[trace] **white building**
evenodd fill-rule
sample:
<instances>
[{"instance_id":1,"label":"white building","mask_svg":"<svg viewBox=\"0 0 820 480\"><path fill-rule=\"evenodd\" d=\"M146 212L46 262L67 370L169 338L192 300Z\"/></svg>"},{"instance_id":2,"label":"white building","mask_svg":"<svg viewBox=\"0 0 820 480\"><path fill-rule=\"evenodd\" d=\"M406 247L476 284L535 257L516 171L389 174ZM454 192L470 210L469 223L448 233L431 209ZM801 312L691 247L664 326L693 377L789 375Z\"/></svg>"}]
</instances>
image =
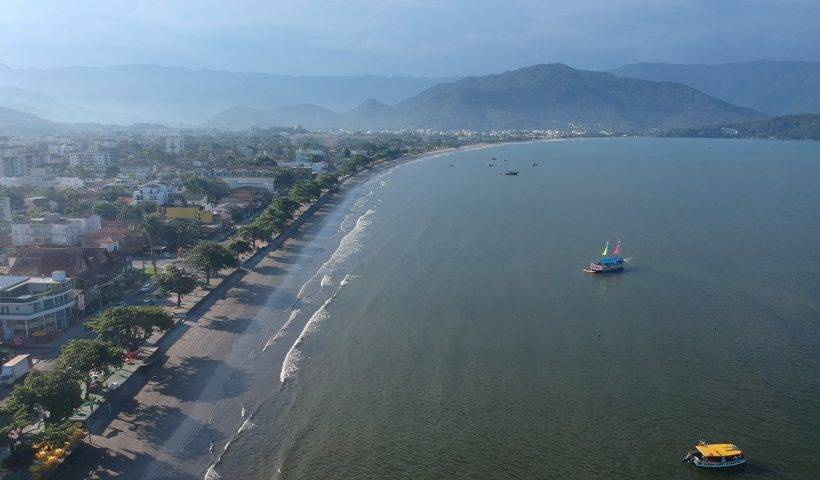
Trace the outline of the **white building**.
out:
<instances>
[{"instance_id":1,"label":"white building","mask_svg":"<svg viewBox=\"0 0 820 480\"><path fill-rule=\"evenodd\" d=\"M101 230L101 220L99 216L93 214L83 218L64 218L56 214L52 214L42 218L32 218L28 223L12 223L12 243L16 246L42 244L75 245L79 245L88 233Z\"/></svg>"},{"instance_id":2,"label":"white building","mask_svg":"<svg viewBox=\"0 0 820 480\"><path fill-rule=\"evenodd\" d=\"M165 152L168 154L179 154L182 152L183 146L182 138L178 136L170 136L166 137Z\"/></svg>"},{"instance_id":3,"label":"white building","mask_svg":"<svg viewBox=\"0 0 820 480\"><path fill-rule=\"evenodd\" d=\"M262 188L272 193L275 192L274 178L270 177L221 177L221 180L227 183L230 189L246 186L250 186Z\"/></svg>"},{"instance_id":4,"label":"white building","mask_svg":"<svg viewBox=\"0 0 820 480\"><path fill-rule=\"evenodd\" d=\"M169 203L171 198L171 191L164 185L157 182L151 182L141 185L138 189L133 192L133 198L134 202L139 204L144 203L154 203L158 205L165 205Z\"/></svg>"},{"instance_id":5,"label":"white building","mask_svg":"<svg viewBox=\"0 0 820 480\"><path fill-rule=\"evenodd\" d=\"M85 168L97 170L104 170L111 165L111 154L107 151L85 151L81 152L69 152L69 166L77 168Z\"/></svg>"},{"instance_id":6,"label":"white building","mask_svg":"<svg viewBox=\"0 0 820 480\"><path fill-rule=\"evenodd\" d=\"M67 329L73 314L72 308L75 304L74 280L66 277L63 271L54 271L51 278L0 275L0 322L5 340L10 341L15 337L21 337L25 343L48 342L52 335Z\"/></svg>"},{"instance_id":7,"label":"white building","mask_svg":"<svg viewBox=\"0 0 820 480\"><path fill-rule=\"evenodd\" d=\"M49 187L64 188L84 188L84 181L76 177L54 177L32 176L23 176L21 177L0 177L0 186L11 187L22 187L45 188Z\"/></svg>"},{"instance_id":8,"label":"white building","mask_svg":"<svg viewBox=\"0 0 820 480\"><path fill-rule=\"evenodd\" d=\"M298 161L292 162L281 162L277 165L282 168L301 169L308 169L315 173L324 173L327 169L327 164L324 162Z\"/></svg>"}]
</instances>

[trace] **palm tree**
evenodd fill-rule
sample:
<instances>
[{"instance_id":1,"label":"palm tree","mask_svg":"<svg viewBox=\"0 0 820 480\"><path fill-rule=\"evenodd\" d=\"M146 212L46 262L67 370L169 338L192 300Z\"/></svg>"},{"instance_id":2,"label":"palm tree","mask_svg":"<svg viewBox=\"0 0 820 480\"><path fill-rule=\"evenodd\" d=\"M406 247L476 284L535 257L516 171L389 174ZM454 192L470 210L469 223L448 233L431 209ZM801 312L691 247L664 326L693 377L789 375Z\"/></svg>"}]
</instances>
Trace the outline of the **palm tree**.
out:
<instances>
[{"instance_id":1,"label":"palm tree","mask_svg":"<svg viewBox=\"0 0 820 480\"><path fill-rule=\"evenodd\" d=\"M145 216L143 220L143 227L149 239L149 245L152 263L155 273L156 271L156 254L154 246L154 242L161 237L163 228L163 223L156 215Z\"/></svg>"}]
</instances>

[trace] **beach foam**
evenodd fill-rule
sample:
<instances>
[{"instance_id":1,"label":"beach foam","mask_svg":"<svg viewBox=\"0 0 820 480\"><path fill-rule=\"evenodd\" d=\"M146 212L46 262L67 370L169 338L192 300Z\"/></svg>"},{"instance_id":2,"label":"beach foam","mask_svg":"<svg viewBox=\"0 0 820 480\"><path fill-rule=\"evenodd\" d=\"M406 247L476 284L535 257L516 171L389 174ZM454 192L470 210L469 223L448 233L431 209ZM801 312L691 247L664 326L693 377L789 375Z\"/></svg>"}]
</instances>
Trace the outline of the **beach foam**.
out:
<instances>
[{"instance_id":1,"label":"beach foam","mask_svg":"<svg viewBox=\"0 0 820 480\"><path fill-rule=\"evenodd\" d=\"M321 266L317 272L300 290L299 297L303 297L309 284L318 276L322 275L321 287L325 286L324 279L334 273L353 255L360 251L363 237L367 228L372 222L369 218L376 212L372 209L368 209L356 222L356 226L341 240L338 248L325 263ZM347 274L337 289L308 320L299 336L289 350L285 357L280 374L280 380L283 384L298 368L302 355L299 348L304 339L317 330L321 321L327 318L327 307L336 297L341 289L350 283L351 275Z\"/></svg>"}]
</instances>

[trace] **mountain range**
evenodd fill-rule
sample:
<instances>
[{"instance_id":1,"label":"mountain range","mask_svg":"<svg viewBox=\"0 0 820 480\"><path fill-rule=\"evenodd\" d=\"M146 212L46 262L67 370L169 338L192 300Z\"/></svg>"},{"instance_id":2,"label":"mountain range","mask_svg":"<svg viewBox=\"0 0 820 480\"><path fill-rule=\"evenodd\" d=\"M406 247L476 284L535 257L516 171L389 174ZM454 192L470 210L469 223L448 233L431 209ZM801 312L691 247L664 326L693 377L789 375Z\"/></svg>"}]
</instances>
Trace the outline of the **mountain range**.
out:
<instances>
[{"instance_id":1,"label":"mountain range","mask_svg":"<svg viewBox=\"0 0 820 480\"><path fill-rule=\"evenodd\" d=\"M563 128L569 123L580 124L592 129L606 129L624 132L645 132L650 130L743 121L765 117L762 113L727 103L680 84L618 77L610 73L578 70L562 64L542 64L497 74L472 77L433 86L414 96L390 106L370 98L355 108L340 114L312 105L301 105L288 110L231 109L209 120L208 126L244 128L252 124L274 125L286 118L310 128L342 127L347 128L388 129L428 128L441 130L470 129L474 130Z\"/></svg>"},{"instance_id":2,"label":"mountain range","mask_svg":"<svg viewBox=\"0 0 820 480\"><path fill-rule=\"evenodd\" d=\"M108 125L153 122L174 125L180 122L208 127L237 128L301 125L310 128L349 128L382 129L415 128L453 129L558 128L572 122L591 128L633 132L737 123L773 115L820 111L820 62L761 61L707 66L645 63L625 66L610 72L583 71L560 64L542 64L497 74L455 78L382 77L370 75L339 77L288 76L141 65L39 69L16 69L0 64L0 106L40 117L39 122L23 114L17 126L68 129L85 125L95 129ZM4 109L6 121L15 115Z\"/></svg>"},{"instance_id":3,"label":"mountain range","mask_svg":"<svg viewBox=\"0 0 820 480\"><path fill-rule=\"evenodd\" d=\"M130 121L156 121L174 124L181 122L198 124L216 113L237 105L252 105L257 108L269 108L304 103L313 103L340 110L348 109L371 97L390 103L394 103L414 95L435 84L452 80L452 78L388 77L371 75L349 76L288 76L259 73L241 73L211 70L200 70L152 65L134 65L103 67L68 67L44 69L21 68L16 69L0 64L0 86L14 87L89 109L107 112L126 112L133 117ZM33 109L40 109L40 114L46 118L62 121L66 119L52 109L20 98L11 100L22 110L34 113ZM105 123L112 121L108 117L101 115L92 120ZM0 104L5 105L4 98L0 93Z\"/></svg>"},{"instance_id":4,"label":"mountain range","mask_svg":"<svg viewBox=\"0 0 820 480\"><path fill-rule=\"evenodd\" d=\"M763 60L751 62L710 65L688 65L657 63L642 63L626 65L610 72L620 76L656 81L670 81L688 85L707 94L738 105L752 108L771 115L781 115L807 113L820 113L820 62L773 61Z\"/></svg>"}]
</instances>

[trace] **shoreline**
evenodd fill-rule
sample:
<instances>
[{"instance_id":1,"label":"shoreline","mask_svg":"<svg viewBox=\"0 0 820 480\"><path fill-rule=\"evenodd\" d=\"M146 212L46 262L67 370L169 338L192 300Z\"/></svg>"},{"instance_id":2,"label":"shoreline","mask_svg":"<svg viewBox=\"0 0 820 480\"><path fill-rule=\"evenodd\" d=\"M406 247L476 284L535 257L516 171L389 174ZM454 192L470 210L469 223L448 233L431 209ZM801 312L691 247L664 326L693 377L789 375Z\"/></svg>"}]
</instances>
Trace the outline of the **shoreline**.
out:
<instances>
[{"instance_id":1,"label":"shoreline","mask_svg":"<svg viewBox=\"0 0 820 480\"><path fill-rule=\"evenodd\" d=\"M288 329L277 348L259 347L284 325L281 317L287 318L293 310L294 294L327 259L327 255L312 256L301 251L313 248L314 237L340 209L340 204L351 201L351 194L358 186L399 165L453 153L523 142L505 142L436 150L378 163L342 180L338 187L316 202L318 207L296 220L285 238L279 242L274 241L253 255L257 260L224 278L219 292L211 292L205 301L193 308L187 319L167 335L168 339L156 367L128 389L123 400L110 405L110 414L93 426L90 438L79 447L61 474L61 478L155 478L173 469L174 478L202 478L209 467L217 462L227 445L246 424L248 406L259 400L251 389L240 395L228 394L252 358L259 355L281 356L283 346L289 349L302 326Z\"/></svg>"}]
</instances>

